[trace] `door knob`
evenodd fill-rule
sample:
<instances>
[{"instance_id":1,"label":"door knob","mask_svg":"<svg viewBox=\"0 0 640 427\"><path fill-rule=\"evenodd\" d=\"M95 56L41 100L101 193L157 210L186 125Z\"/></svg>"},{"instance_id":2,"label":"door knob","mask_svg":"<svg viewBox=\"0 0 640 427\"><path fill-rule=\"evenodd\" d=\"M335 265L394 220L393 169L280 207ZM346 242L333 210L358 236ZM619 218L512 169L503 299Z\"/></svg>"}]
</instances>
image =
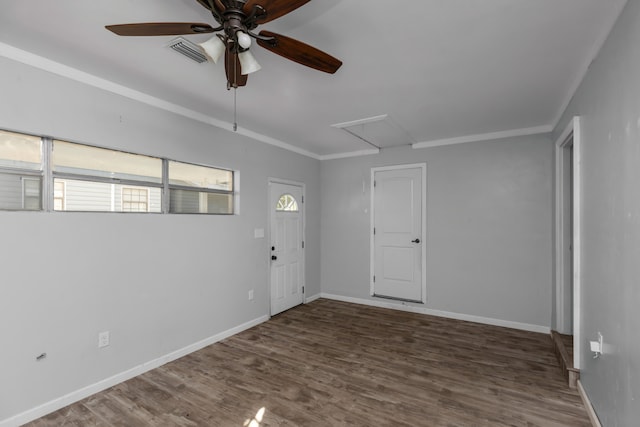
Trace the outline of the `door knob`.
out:
<instances>
[{"instance_id":1,"label":"door knob","mask_svg":"<svg viewBox=\"0 0 640 427\"><path fill-rule=\"evenodd\" d=\"M272 255L271 258L271 260L275 260L273 261L277 260L277 256L276 255Z\"/></svg>"},{"instance_id":2,"label":"door knob","mask_svg":"<svg viewBox=\"0 0 640 427\"><path fill-rule=\"evenodd\" d=\"M416 240L412 240L412 243L420 243L420 239L418 238L414 239Z\"/></svg>"}]
</instances>

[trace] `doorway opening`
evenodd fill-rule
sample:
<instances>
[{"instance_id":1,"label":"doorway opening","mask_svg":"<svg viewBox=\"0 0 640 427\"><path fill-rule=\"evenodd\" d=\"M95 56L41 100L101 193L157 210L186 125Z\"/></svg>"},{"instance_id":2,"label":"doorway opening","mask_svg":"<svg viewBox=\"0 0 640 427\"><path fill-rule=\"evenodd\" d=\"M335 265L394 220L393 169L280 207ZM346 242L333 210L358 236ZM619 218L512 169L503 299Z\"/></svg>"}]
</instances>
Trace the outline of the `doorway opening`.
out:
<instances>
[{"instance_id":1,"label":"doorway opening","mask_svg":"<svg viewBox=\"0 0 640 427\"><path fill-rule=\"evenodd\" d=\"M577 372L580 366L581 350L580 277L581 245L581 167L580 118L575 117L556 141L555 148L556 170L556 201L555 284L552 332L555 341L564 341L564 346L569 348L565 357L567 366Z\"/></svg>"}]
</instances>

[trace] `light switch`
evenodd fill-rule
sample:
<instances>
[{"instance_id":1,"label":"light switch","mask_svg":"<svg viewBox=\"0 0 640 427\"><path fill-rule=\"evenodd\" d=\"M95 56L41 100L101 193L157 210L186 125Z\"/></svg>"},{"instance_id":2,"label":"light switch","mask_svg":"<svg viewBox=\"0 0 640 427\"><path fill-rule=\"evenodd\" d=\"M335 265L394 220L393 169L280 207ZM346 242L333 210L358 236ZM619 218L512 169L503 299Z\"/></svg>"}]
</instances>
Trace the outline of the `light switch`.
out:
<instances>
[{"instance_id":1,"label":"light switch","mask_svg":"<svg viewBox=\"0 0 640 427\"><path fill-rule=\"evenodd\" d=\"M254 229L254 238L258 239L259 238L264 238L265 234L264 233L264 229L262 228L258 228Z\"/></svg>"}]
</instances>

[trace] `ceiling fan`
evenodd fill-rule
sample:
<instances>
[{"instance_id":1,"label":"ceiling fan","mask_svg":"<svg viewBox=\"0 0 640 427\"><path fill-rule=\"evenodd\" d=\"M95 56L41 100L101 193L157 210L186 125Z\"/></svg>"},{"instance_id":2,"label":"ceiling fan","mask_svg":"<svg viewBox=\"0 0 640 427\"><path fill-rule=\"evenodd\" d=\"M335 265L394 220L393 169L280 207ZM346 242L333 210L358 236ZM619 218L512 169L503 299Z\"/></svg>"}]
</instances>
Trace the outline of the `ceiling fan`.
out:
<instances>
[{"instance_id":1,"label":"ceiling fan","mask_svg":"<svg viewBox=\"0 0 640 427\"><path fill-rule=\"evenodd\" d=\"M343 65L341 61L328 54L302 42L273 32L262 30L257 35L254 31L257 26L274 20L291 12L305 4L311 0L196 0L204 7L210 11L218 26L214 28L207 23L142 23L110 25L104 28L120 36L157 36L217 33L210 39L200 45L207 55L215 62L224 54L228 89L246 85L248 74L259 70L260 66L249 50L252 43L252 38L256 40L258 45L274 53L303 65L328 73L334 73Z\"/></svg>"}]
</instances>

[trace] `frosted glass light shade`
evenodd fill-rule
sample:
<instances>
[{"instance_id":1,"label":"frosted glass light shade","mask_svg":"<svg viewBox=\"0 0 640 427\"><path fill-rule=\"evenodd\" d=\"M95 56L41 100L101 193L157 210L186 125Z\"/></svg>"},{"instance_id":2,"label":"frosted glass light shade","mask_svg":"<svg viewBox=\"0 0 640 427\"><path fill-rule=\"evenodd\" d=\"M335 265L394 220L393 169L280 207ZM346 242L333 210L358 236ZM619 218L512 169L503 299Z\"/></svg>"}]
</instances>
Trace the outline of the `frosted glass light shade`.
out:
<instances>
[{"instance_id":1,"label":"frosted glass light shade","mask_svg":"<svg viewBox=\"0 0 640 427\"><path fill-rule=\"evenodd\" d=\"M218 36L213 36L212 38L204 42L199 44L202 48L207 56L215 63L219 60L223 53L225 52L226 48L225 44L222 42Z\"/></svg>"},{"instance_id":2,"label":"frosted glass light shade","mask_svg":"<svg viewBox=\"0 0 640 427\"><path fill-rule=\"evenodd\" d=\"M257 71L261 69L261 67L249 50L238 53L238 57L241 67L241 75L247 75Z\"/></svg>"},{"instance_id":3,"label":"frosted glass light shade","mask_svg":"<svg viewBox=\"0 0 640 427\"><path fill-rule=\"evenodd\" d=\"M251 45L251 38L249 35L242 31L238 31L236 34L238 42L239 45L244 49L248 49Z\"/></svg>"}]
</instances>

